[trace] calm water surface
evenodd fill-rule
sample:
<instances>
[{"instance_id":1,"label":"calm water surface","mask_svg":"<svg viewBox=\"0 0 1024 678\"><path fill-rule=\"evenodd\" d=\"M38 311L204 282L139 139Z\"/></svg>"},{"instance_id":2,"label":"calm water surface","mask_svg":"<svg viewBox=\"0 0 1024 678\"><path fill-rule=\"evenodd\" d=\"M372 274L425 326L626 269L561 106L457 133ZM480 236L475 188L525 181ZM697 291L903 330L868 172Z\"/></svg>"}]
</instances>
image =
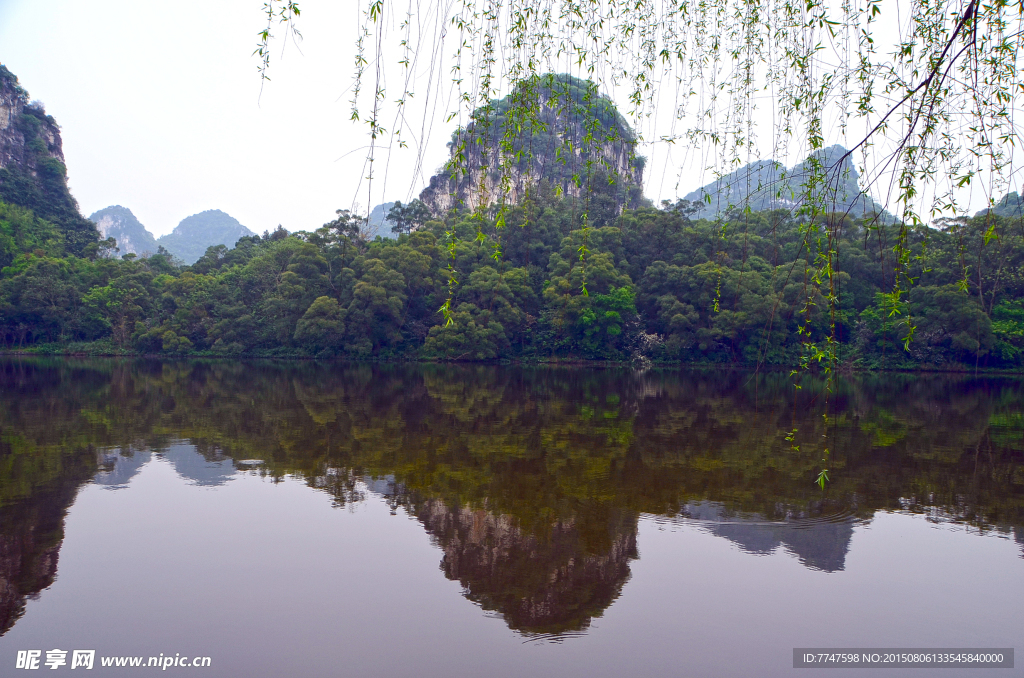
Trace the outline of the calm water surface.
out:
<instances>
[{"instance_id":1,"label":"calm water surface","mask_svg":"<svg viewBox=\"0 0 1024 678\"><path fill-rule=\"evenodd\" d=\"M210 668L167 668L167 673L218 676L924 676L929 670L794 670L793 647L1024 647L1024 381L1018 379L888 374L847 378L826 399L822 382L734 372L237 363L8 360L0 368L0 675L13 675L18 650L92 649L101 656L210 656ZM1015 670L940 670L939 676L1024 675ZM101 668L88 675L150 675L157 669ZM824 466L831 478L823 492L812 482Z\"/></svg>"}]
</instances>

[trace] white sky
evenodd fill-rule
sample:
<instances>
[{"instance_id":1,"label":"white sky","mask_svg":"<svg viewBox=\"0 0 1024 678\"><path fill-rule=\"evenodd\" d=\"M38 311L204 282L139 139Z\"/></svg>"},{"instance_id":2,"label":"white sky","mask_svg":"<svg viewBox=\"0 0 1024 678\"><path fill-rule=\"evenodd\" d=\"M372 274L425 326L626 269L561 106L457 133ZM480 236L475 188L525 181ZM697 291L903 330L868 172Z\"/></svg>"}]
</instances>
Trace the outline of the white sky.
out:
<instances>
[{"instance_id":1,"label":"white sky","mask_svg":"<svg viewBox=\"0 0 1024 678\"><path fill-rule=\"evenodd\" d=\"M354 44L362 0L301 0L301 46L276 44L269 81L261 88L254 50L257 32L266 24L260 10L263 0L213 0L202 3L160 3L148 0L0 0L0 59L61 124L71 188L85 215L115 203L127 207L157 236L171 231L183 217L208 209L222 209L256 232L282 225L289 230L310 230L333 218L335 209L415 198L430 174L446 160L445 144L457 122L444 123L444 111L435 116L431 136L424 147L423 176L414 178L415 150L395 150L385 171L380 162L370 196L363 178L367 139L365 126L349 122L348 88L352 83ZM695 168L703 159L677 148L640 151L651 156L646 177L646 195L656 200L686 194L712 178Z\"/></svg>"},{"instance_id":2,"label":"white sky","mask_svg":"<svg viewBox=\"0 0 1024 678\"><path fill-rule=\"evenodd\" d=\"M279 43L262 97L254 50L257 32L264 26L259 0L219 0L199 4L125 0L0 0L0 59L61 126L71 188L85 215L115 203L130 208L147 228L158 235L171 231L183 217L208 209L222 209L256 232L282 225L291 230L312 229L333 218L335 209L351 207L363 165L364 130L349 122L346 92L351 80L356 3L348 1L303 0L302 54L289 44L282 61ZM407 199L409 176L390 182L394 199ZM444 139L439 137L438 157L430 167L443 163ZM359 202L367 205L365 190Z\"/></svg>"}]
</instances>

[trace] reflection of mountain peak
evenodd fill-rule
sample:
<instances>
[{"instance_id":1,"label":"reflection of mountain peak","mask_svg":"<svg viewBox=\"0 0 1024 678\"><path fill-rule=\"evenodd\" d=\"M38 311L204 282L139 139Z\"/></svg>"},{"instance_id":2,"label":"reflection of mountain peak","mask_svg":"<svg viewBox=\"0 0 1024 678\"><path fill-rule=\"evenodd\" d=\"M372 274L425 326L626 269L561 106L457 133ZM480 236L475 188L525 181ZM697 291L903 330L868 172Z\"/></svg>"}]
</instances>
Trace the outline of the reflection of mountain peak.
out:
<instances>
[{"instance_id":1,"label":"reflection of mountain peak","mask_svg":"<svg viewBox=\"0 0 1024 678\"><path fill-rule=\"evenodd\" d=\"M482 509L452 508L440 500L432 499L415 506L415 513L445 552L442 568L448 578L462 582L466 596L486 609L499 611L511 628L528 633L558 633L588 628L591 618L600 616L618 596L630 573L629 561L638 557L636 546L637 515L627 511L612 511L598 540L577 519L562 519L555 522L544 535L525 532L511 516L498 515Z\"/></svg>"},{"instance_id":2,"label":"reflection of mountain peak","mask_svg":"<svg viewBox=\"0 0 1024 678\"><path fill-rule=\"evenodd\" d=\"M842 571L845 567L845 557L849 549L853 531L853 519L809 521L768 521L762 516L754 514L740 514L729 510L719 502L701 501L687 503L680 512L683 517L702 523L702 527L710 533L730 540L746 552L765 555L782 546L799 558L800 562L809 568L829 572Z\"/></svg>"},{"instance_id":3,"label":"reflection of mountain peak","mask_svg":"<svg viewBox=\"0 0 1024 678\"><path fill-rule=\"evenodd\" d=\"M218 451L214 451L206 454L200 454L192 444L180 443L171 446L160 452L159 456L169 461L179 475L201 486L215 486L224 484L236 473L232 460Z\"/></svg>"},{"instance_id":4,"label":"reflection of mountain peak","mask_svg":"<svg viewBox=\"0 0 1024 678\"><path fill-rule=\"evenodd\" d=\"M192 443L177 443L156 452L156 456L169 462L181 477L201 486L215 486L225 484L235 472L233 460L216 450L206 453L200 453ZM108 486L112 489L120 489L126 487L131 479L152 459L153 453L148 449L132 449L118 452L114 450L97 453L97 464L99 469L93 480L96 484Z\"/></svg>"},{"instance_id":5,"label":"reflection of mountain peak","mask_svg":"<svg viewBox=\"0 0 1024 678\"><path fill-rule=\"evenodd\" d=\"M131 449L118 451L114 450L101 451L97 452L97 464L99 469L93 479L94 483L106 486L110 489L121 489L127 486L130 480L139 473L142 467L150 461L152 456L149 449Z\"/></svg>"}]
</instances>

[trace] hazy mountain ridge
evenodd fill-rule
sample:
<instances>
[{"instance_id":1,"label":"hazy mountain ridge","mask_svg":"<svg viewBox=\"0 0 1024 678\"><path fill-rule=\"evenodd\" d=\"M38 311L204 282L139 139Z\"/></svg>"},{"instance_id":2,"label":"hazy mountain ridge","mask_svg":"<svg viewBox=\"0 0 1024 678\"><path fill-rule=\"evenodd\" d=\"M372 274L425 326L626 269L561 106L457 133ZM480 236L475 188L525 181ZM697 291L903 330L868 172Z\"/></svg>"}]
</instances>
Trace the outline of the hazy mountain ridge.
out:
<instances>
[{"instance_id":1,"label":"hazy mountain ridge","mask_svg":"<svg viewBox=\"0 0 1024 678\"><path fill-rule=\"evenodd\" d=\"M92 256L97 250L101 233L103 238L115 237L119 254L155 254L161 246L186 263L192 264L201 257L209 246L223 244L232 248L240 237L255 234L228 215L218 210L210 210L187 218L180 223L173 233L157 239L143 226L129 209L116 205L95 212L90 220L83 217L67 185L67 172L59 126L53 116L48 115L40 102L30 101L28 93L20 84L16 76L0 63L0 202L28 209L36 216L56 226L65 252L75 256Z\"/></svg>"},{"instance_id":2,"label":"hazy mountain ridge","mask_svg":"<svg viewBox=\"0 0 1024 678\"><path fill-rule=\"evenodd\" d=\"M160 237L156 241L158 246L162 246L189 266L203 256L209 247L223 244L232 249L240 238L256 234L229 215L219 209L212 209L184 218L171 233Z\"/></svg>"},{"instance_id":3,"label":"hazy mountain ridge","mask_svg":"<svg viewBox=\"0 0 1024 678\"><path fill-rule=\"evenodd\" d=\"M895 218L860 187L858 174L845 148L838 144L827 147L789 169L776 160L761 160L753 162L687 194L683 199L700 206L694 217L714 218L732 209L748 208L754 212L779 209L798 210L807 198L807 185L818 172L825 171L826 185L811 191L811 199L821 199L826 211L845 212L856 218L878 214L884 223L893 223Z\"/></svg>"},{"instance_id":4,"label":"hazy mountain ridge","mask_svg":"<svg viewBox=\"0 0 1024 678\"><path fill-rule=\"evenodd\" d=\"M222 245L233 248L238 239L255 234L232 217L220 210L207 210L183 219L171 233L157 238L141 223L129 209L115 204L96 212L90 217L104 238L112 237L116 239L119 254L135 254L141 256L157 253L161 246L187 265L195 263L211 246Z\"/></svg>"},{"instance_id":5,"label":"hazy mountain ridge","mask_svg":"<svg viewBox=\"0 0 1024 678\"><path fill-rule=\"evenodd\" d=\"M1020 218L1024 212L1021 207L1024 207L1024 199L1015 192L1011 192L1005 196L992 208L988 208L978 211L975 216L983 216L990 213L1003 217Z\"/></svg>"}]
</instances>

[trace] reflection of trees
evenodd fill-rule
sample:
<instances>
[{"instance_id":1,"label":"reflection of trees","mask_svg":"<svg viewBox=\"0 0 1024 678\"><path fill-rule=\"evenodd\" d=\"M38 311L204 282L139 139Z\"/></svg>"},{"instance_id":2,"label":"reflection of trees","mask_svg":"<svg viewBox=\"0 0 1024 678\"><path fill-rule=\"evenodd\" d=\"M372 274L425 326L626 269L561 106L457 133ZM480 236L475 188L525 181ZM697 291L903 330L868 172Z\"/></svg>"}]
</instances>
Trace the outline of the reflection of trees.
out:
<instances>
[{"instance_id":1,"label":"reflection of trees","mask_svg":"<svg viewBox=\"0 0 1024 678\"><path fill-rule=\"evenodd\" d=\"M765 524L799 520L833 527L769 534L759 527L708 528L753 549L783 545L813 568L841 569L850 531L827 521L838 514L868 517L879 508L917 511L994 530L1024 525L1022 382L1018 379L888 374L859 376L838 382L828 430L821 415L821 383L807 377L796 392L789 375L713 371L636 373L626 370L463 366L282 363L28 360L0 362L0 504L6 516L22 515L9 508L90 476L96 469L95 447L146 448L162 454L175 439L186 439L208 459L261 459L260 472L277 477L292 473L344 503L359 499L359 477L388 477L403 489L407 509L421 520L445 551L444 569L482 606L500 610L514 627L526 630L581 628L613 599L628 573L639 512L682 517L703 501ZM824 494L813 483L825 444L831 451L832 480ZM5 523L4 536L18 531Z\"/></svg>"},{"instance_id":2,"label":"reflection of trees","mask_svg":"<svg viewBox=\"0 0 1024 678\"><path fill-rule=\"evenodd\" d=\"M97 469L97 457L89 437L97 430L83 414L86 404L100 384L109 383L106 376L92 371L83 374L77 389L67 393L61 392L69 374L46 363L15 363L0 363L0 635L6 632L23 613L26 599L37 594L53 582L63 535L63 519L80 485L94 475Z\"/></svg>"},{"instance_id":3,"label":"reflection of trees","mask_svg":"<svg viewBox=\"0 0 1024 678\"><path fill-rule=\"evenodd\" d=\"M3 506L0 512L0 635L4 634L22 616L27 598L34 596L52 584L56 574L58 557L63 538L64 517L80 485L88 480L91 474L90 464L84 464L67 475L34 487L32 495Z\"/></svg>"}]
</instances>

